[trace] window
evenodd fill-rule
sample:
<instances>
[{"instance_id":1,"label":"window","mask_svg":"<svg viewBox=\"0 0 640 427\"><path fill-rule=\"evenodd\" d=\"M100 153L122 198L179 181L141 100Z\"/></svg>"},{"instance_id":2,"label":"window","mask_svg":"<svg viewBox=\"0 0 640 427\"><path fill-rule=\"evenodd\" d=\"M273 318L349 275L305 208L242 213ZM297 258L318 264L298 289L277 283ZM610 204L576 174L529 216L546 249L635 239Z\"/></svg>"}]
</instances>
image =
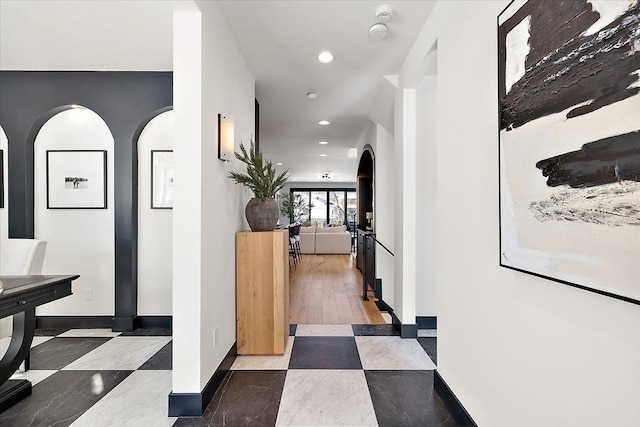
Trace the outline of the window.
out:
<instances>
[{"instance_id":1,"label":"window","mask_svg":"<svg viewBox=\"0 0 640 427\"><path fill-rule=\"evenodd\" d=\"M356 191L352 188L340 189L317 189L295 188L290 190L294 197L300 196L305 202L308 207L306 212L298 219L303 222L310 222L314 225L321 227L325 227L329 225L347 225L348 230L355 231L357 203Z\"/></svg>"}]
</instances>

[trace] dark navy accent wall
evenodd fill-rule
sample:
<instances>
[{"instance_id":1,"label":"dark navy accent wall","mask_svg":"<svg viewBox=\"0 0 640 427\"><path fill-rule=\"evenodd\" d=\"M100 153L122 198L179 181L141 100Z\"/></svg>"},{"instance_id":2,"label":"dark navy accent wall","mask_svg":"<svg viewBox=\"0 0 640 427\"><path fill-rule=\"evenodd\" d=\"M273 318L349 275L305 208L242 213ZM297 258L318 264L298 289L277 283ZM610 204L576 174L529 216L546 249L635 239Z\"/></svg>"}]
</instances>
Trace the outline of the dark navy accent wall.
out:
<instances>
[{"instance_id":1,"label":"dark navy accent wall","mask_svg":"<svg viewBox=\"0 0 640 427\"><path fill-rule=\"evenodd\" d=\"M15 238L34 238L34 172L33 168L34 150L33 143L38 132L47 119L73 105L78 105L91 109L105 121L114 138L115 248L115 319L113 327L118 330L132 330L137 312L137 152L136 130L154 112L172 105L172 72L127 72L1 71L0 76L0 124L8 137L9 155L9 236Z\"/></svg>"}]
</instances>

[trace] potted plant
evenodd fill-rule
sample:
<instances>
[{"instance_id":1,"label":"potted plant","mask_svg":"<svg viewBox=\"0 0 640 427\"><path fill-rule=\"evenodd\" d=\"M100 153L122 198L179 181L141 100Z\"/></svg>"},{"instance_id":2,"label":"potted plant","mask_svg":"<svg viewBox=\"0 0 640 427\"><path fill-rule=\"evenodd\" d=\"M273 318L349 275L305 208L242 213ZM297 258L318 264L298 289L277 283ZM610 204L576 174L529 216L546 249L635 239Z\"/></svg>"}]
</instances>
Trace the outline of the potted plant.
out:
<instances>
[{"instance_id":1,"label":"potted plant","mask_svg":"<svg viewBox=\"0 0 640 427\"><path fill-rule=\"evenodd\" d=\"M286 215L289 219L290 223L294 223L298 221L305 213L308 213L309 207L303 198L300 194L295 195L290 192L284 196L281 206L280 211L282 215Z\"/></svg>"},{"instance_id":2,"label":"potted plant","mask_svg":"<svg viewBox=\"0 0 640 427\"><path fill-rule=\"evenodd\" d=\"M255 196L246 204L245 215L252 231L272 231L277 224L279 208L274 198L278 191L282 189L286 182L288 170L276 175L276 171L271 161L264 159L261 152L256 153L254 141L252 139L249 152L245 149L244 144L240 144L241 153L236 152L235 157L246 165L246 173L230 172L229 177L237 183L244 185L252 191Z\"/></svg>"}]
</instances>

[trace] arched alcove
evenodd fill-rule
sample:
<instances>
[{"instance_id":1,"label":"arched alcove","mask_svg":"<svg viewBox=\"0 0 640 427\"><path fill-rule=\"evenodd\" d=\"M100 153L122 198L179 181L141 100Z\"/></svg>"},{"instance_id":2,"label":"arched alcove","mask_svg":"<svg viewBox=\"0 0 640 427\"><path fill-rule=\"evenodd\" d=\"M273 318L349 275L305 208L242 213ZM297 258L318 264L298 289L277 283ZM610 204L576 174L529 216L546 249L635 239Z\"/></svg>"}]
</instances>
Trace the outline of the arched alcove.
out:
<instances>
[{"instance_id":1,"label":"arched alcove","mask_svg":"<svg viewBox=\"0 0 640 427\"><path fill-rule=\"evenodd\" d=\"M172 312L172 211L167 204L159 203L152 204L152 190L154 181L158 190L161 186L160 175L154 172L153 164L158 169L158 162L165 161L163 169L166 173L171 166L171 156L173 148L173 111L170 107L157 111L154 117L142 124L135 137L137 146L138 182L138 216L137 227L138 249L137 270L138 274L137 311L139 316L170 316Z\"/></svg>"},{"instance_id":2,"label":"arched alcove","mask_svg":"<svg viewBox=\"0 0 640 427\"><path fill-rule=\"evenodd\" d=\"M374 213L374 155L373 148L367 144L363 149L360 159L357 174L357 182L358 202L357 219L359 227L365 229L368 224L366 216L366 212Z\"/></svg>"},{"instance_id":3,"label":"arched alcove","mask_svg":"<svg viewBox=\"0 0 640 427\"><path fill-rule=\"evenodd\" d=\"M47 250L43 267L43 274L79 274L80 278L74 281L73 295L38 308L38 316L104 316L109 320L114 314L115 273L114 220L114 139L108 126L100 116L91 110L80 106L68 106L57 108L41 116L35 125L43 122L40 128L33 126L30 133L33 138L33 168L34 238L47 241Z\"/></svg>"}]
</instances>

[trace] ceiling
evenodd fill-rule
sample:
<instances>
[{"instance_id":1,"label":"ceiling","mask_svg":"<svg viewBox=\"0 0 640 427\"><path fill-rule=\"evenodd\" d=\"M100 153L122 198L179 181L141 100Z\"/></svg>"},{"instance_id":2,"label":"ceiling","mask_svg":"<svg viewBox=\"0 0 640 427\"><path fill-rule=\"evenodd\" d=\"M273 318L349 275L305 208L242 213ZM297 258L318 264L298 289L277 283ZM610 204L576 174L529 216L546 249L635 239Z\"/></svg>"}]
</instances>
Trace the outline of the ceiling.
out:
<instances>
[{"instance_id":1,"label":"ceiling","mask_svg":"<svg viewBox=\"0 0 640 427\"><path fill-rule=\"evenodd\" d=\"M331 182L355 182L357 157L348 157L349 149L356 148L371 125L370 117L393 127L392 110L393 90L390 82L383 76L396 74L436 1L396 1L338 0L304 1L231 0L218 3L256 81L256 96L260 104L261 148L266 157L288 169L293 182L319 182L322 174L329 173ZM194 7L191 1L41 1L23 1L0 0L0 70L172 70L172 11ZM394 14L387 37L379 42L368 39L368 28L375 23L375 9L383 3L392 6ZM317 53L329 49L336 58L329 65L317 62ZM312 100L307 97L308 90L316 90L319 96ZM329 126L317 125L319 120L330 120ZM317 141L328 141L329 145L319 145Z\"/></svg>"}]
</instances>

